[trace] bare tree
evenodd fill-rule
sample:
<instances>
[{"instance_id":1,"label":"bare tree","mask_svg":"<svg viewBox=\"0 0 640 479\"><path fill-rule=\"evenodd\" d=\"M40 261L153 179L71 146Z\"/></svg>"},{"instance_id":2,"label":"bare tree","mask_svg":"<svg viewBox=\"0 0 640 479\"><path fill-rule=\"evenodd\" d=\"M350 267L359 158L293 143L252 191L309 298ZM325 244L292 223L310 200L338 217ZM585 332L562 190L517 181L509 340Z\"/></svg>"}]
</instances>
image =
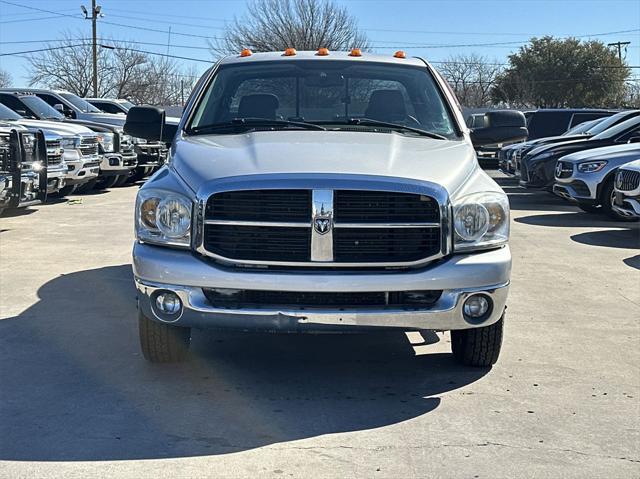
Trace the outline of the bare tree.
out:
<instances>
[{"instance_id":1,"label":"bare tree","mask_svg":"<svg viewBox=\"0 0 640 479\"><path fill-rule=\"evenodd\" d=\"M475 54L468 55L455 55L448 58L439 66L439 70L445 77L450 84L459 100L462 105L468 107L486 107L492 104L491 92L494 86L497 77L501 71L501 66L490 60L486 57Z\"/></svg>"},{"instance_id":2,"label":"bare tree","mask_svg":"<svg viewBox=\"0 0 640 479\"><path fill-rule=\"evenodd\" d=\"M185 69L173 59L155 56L140 51L135 43L109 40L109 48L99 48L98 53L98 94L105 97L130 98L136 102L160 105L176 105L189 94L192 86L198 78L194 69ZM51 45L51 49L30 57L30 84L68 90L81 96L87 96L92 90L91 42L85 39L76 39L69 33L65 33L64 38L59 44Z\"/></svg>"},{"instance_id":3,"label":"bare tree","mask_svg":"<svg viewBox=\"0 0 640 479\"><path fill-rule=\"evenodd\" d=\"M209 43L213 54L228 54L247 48L257 52L278 51L291 47L301 50L315 50L321 47L325 47L331 50L344 50L356 47L367 50L369 46L366 35L358 29L356 19L348 13L347 9L339 6L329 0L254 0L248 7L246 15L240 19L235 18L221 39Z\"/></svg>"},{"instance_id":4,"label":"bare tree","mask_svg":"<svg viewBox=\"0 0 640 479\"><path fill-rule=\"evenodd\" d=\"M12 78L9 72L8 72L4 70L0 69L0 88L8 87L10 86L12 82Z\"/></svg>"}]
</instances>

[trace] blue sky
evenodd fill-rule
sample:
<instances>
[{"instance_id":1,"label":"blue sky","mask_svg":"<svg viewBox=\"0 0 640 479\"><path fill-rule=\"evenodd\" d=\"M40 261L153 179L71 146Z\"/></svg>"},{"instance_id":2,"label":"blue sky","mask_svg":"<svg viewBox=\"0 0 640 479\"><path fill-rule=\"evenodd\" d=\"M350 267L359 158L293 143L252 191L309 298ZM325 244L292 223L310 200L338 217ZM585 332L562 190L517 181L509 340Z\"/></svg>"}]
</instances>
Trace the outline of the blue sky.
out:
<instances>
[{"instance_id":1,"label":"blue sky","mask_svg":"<svg viewBox=\"0 0 640 479\"><path fill-rule=\"evenodd\" d=\"M558 37L590 35L605 42L631 41L625 57L630 65L640 65L640 0L495 0L491 1L471 0L337 0L358 19L359 25L368 35L376 51L392 53L397 47L433 61L442 60L452 54L477 53L502 62L531 36L553 35ZM106 15L99 23L98 35L117 39L160 44L139 46L144 50L167 53L168 29L172 29L170 54L205 59L212 58L206 48L206 36L218 36L224 31L225 23L245 12L246 0L103 0L98 2ZM10 0L14 5L0 2L0 54L45 47L44 41L59 38L64 30L91 36L90 22L81 19L80 4L90 5L90 0ZM9 71L16 85L26 84L26 59L18 56L0 56L0 68ZM30 10L23 6L53 11L61 16ZM208 65L204 63L191 62L202 72ZM480 45L506 42L511 43L506 45ZM634 69L634 77L640 76L640 69ZM634 32L597 35L629 30Z\"/></svg>"}]
</instances>

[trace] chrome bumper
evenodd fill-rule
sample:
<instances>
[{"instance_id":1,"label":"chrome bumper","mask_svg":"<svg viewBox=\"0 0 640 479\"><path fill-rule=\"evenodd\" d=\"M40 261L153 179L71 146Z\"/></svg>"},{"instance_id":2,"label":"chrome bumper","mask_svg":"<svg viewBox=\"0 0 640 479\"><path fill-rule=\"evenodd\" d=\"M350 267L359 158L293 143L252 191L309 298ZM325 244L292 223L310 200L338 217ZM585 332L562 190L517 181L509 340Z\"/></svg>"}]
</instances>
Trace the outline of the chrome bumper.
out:
<instances>
[{"instance_id":1,"label":"chrome bumper","mask_svg":"<svg viewBox=\"0 0 640 479\"><path fill-rule=\"evenodd\" d=\"M171 323L180 326L248 330L285 331L346 330L368 328L394 328L406 330L446 330L465 329L489 325L497 321L502 315L508 294L511 259L509 247L486 252L466 255L455 255L437 264L420 270L388 273L348 273L250 272L222 269L195 256L190 252L135 243L133 254L133 264L139 307L147 317L162 321L152 306L156 291L167 290L175 292L181 299L183 306L182 314ZM443 290L442 294L436 303L427 309L388 307L353 309L270 308L232 309L212 307L201 288L221 288L296 291L351 292L386 291ZM492 313L481 323L467 321L462 314L463 301L473 293L484 293L493 300Z\"/></svg>"},{"instance_id":2,"label":"chrome bumper","mask_svg":"<svg viewBox=\"0 0 640 479\"><path fill-rule=\"evenodd\" d=\"M65 177L65 183L68 185L81 185L97 177L99 173L100 163L100 157L96 156L89 159L85 159L74 161L66 161L68 172Z\"/></svg>"}]
</instances>

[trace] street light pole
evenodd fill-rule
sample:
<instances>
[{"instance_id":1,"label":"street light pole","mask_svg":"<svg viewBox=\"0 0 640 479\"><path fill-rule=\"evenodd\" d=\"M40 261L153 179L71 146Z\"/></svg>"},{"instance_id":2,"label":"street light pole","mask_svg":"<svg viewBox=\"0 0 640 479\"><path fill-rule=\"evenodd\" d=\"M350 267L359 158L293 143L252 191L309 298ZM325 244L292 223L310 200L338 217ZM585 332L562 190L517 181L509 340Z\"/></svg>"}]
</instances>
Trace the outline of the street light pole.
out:
<instances>
[{"instance_id":1,"label":"street light pole","mask_svg":"<svg viewBox=\"0 0 640 479\"><path fill-rule=\"evenodd\" d=\"M92 0L92 29L93 51L93 96L98 98L97 58L97 23L96 0Z\"/></svg>"},{"instance_id":2,"label":"street light pole","mask_svg":"<svg viewBox=\"0 0 640 479\"><path fill-rule=\"evenodd\" d=\"M101 6L97 5L96 0L92 0L91 11L91 15L89 18L89 14L84 4L80 7L85 16L85 19L91 19L92 23L92 61L93 73L92 77L93 89L93 96L98 98L98 83L97 60L97 22L98 16L102 17L101 10Z\"/></svg>"}]
</instances>

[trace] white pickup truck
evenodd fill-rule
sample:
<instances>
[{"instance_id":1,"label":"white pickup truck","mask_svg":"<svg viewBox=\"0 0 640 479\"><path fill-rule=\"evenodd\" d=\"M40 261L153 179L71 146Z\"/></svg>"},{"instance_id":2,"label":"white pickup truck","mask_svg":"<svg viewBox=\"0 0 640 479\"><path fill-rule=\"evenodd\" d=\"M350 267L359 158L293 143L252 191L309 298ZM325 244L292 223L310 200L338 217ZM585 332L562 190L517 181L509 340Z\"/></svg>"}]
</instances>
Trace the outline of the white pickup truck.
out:
<instances>
[{"instance_id":1,"label":"white pickup truck","mask_svg":"<svg viewBox=\"0 0 640 479\"><path fill-rule=\"evenodd\" d=\"M222 59L201 78L176 129L165 122L163 111L149 107L132 107L124 131L133 136L172 142L169 162L140 189L135 209L136 239L133 251L133 266L138 295L140 341L145 357L152 361L176 361L187 357L192 328L298 332L338 332L388 329L452 331L452 353L463 365L491 366L499 356L510 276L509 203L504 191L479 167L473 147L526 138L525 115L514 111L488 113L485 127L469 131L456 100L445 81L426 61L403 54L382 56L359 52L297 52L290 48L284 52L253 54L249 51Z\"/></svg>"}]
</instances>

